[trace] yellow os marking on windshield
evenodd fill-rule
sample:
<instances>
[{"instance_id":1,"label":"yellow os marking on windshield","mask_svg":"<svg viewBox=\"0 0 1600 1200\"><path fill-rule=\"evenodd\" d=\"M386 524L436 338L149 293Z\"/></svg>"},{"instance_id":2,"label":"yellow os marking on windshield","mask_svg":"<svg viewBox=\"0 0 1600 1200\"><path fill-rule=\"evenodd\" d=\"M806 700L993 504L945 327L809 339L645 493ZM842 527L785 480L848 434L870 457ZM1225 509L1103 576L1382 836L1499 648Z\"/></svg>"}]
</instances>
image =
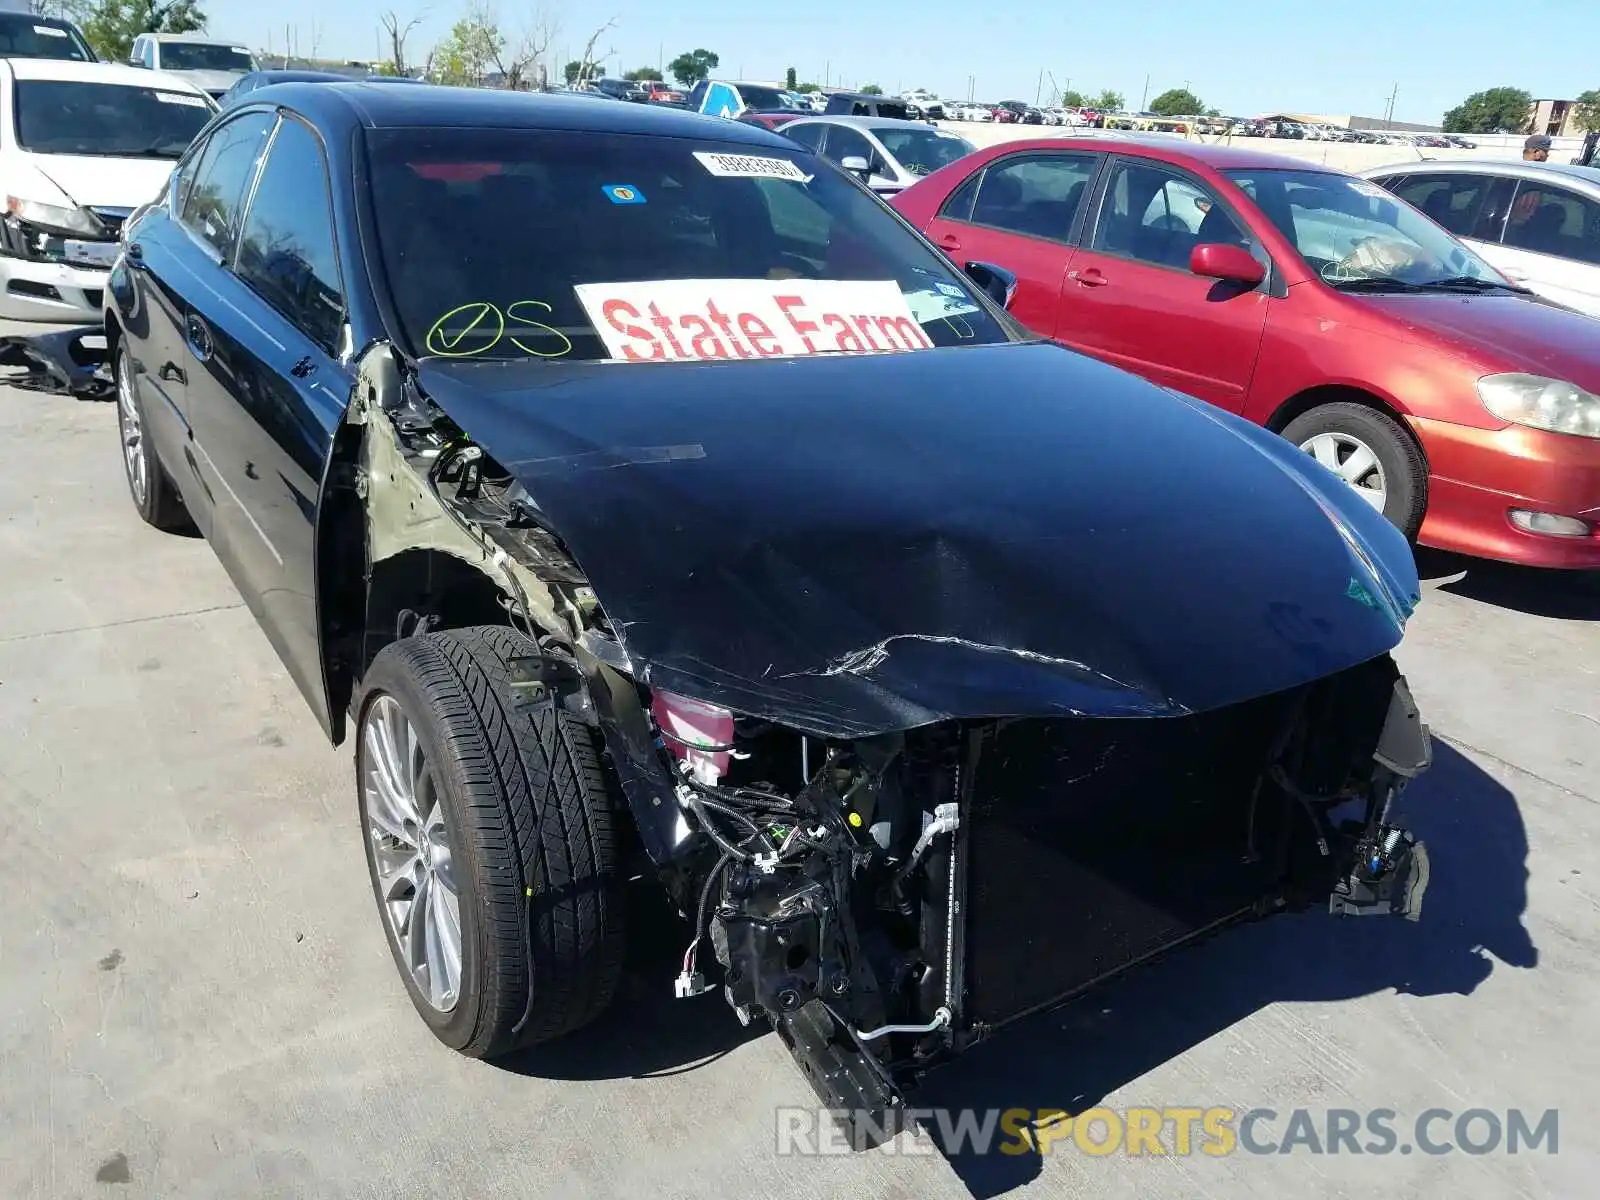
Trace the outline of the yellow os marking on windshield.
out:
<instances>
[{"instance_id":1,"label":"yellow os marking on windshield","mask_svg":"<svg viewBox=\"0 0 1600 1200\"><path fill-rule=\"evenodd\" d=\"M508 305L506 313L513 323L526 327L539 337L549 336L560 340L560 349L539 350L519 339L516 333L510 335L509 340L520 349L531 356L552 358L563 357L571 352L573 345L570 340L561 330L519 314L518 309L526 306L540 308L547 314L554 312L550 304L535 300L519 300Z\"/></svg>"},{"instance_id":2,"label":"yellow os marking on windshield","mask_svg":"<svg viewBox=\"0 0 1600 1200\"><path fill-rule=\"evenodd\" d=\"M425 347L431 353L446 357L466 357L484 353L498 343L504 332L505 318L494 305L484 302L474 302L458 306L441 316L430 329L425 340ZM492 335L475 348L460 349L463 343L486 319L492 317L497 327ZM446 324L463 312L473 314L460 330L449 329Z\"/></svg>"}]
</instances>

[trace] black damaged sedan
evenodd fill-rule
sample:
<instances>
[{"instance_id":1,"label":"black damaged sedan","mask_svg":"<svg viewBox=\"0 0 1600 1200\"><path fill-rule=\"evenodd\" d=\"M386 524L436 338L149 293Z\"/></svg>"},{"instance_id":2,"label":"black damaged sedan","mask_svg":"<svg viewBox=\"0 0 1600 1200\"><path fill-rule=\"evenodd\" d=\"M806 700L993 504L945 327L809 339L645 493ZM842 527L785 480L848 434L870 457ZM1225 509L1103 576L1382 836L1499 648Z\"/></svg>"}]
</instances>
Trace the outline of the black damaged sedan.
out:
<instances>
[{"instance_id":1,"label":"black damaged sedan","mask_svg":"<svg viewBox=\"0 0 1600 1200\"><path fill-rule=\"evenodd\" d=\"M754 127L638 106L428 87L290 84L263 89L213 121L175 171L165 196L130 221L108 291L106 329L132 502L157 529L196 524L214 547L333 743L355 742L355 809L384 934L416 1010L445 1045L484 1058L575 1031L608 1006L624 960L623 883L640 872L659 880L684 918L682 971L659 985L775 1026L824 1100L862 1129L885 1130L907 1084L997 1028L1231 921L1317 903L1337 913L1417 915L1427 858L1394 806L1429 757L1428 735L1390 656L1419 593L1408 545L1378 514L1314 461L1261 429L1029 336L1005 314L1006 273L943 257L853 179L792 143Z\"/></svg>"}]
</instances>

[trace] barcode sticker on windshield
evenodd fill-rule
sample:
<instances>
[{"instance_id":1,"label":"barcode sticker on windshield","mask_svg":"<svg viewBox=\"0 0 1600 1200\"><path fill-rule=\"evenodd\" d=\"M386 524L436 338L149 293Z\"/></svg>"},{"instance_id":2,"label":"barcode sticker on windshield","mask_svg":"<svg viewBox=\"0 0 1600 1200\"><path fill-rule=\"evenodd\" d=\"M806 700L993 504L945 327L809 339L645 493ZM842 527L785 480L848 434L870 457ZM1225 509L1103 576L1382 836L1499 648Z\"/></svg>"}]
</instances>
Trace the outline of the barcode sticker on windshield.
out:
<instances>
[{"instance_id":1,"label":"barcode sticker on windshield","mask_svg":"<svg viewBox=\"0 0 1600 1200\"><path fill-rule=\"evenodd\" d=\"M203 97L158 91L154 93L157 100L163 103L206 108L206 102Z\"/></svg>"},{"instance_id":2,"label":"barcode sticker on windshield","mask_svg":"<svg viewBox=\"0 0 1600 1200\"><path fill-rule=\"evenodd\" d=\"M69 35L65 30L53 27L46 26L34 25L33 29L36 34L52 37L65 38Z\"/></svg>"},{"instance_id":3,"label":"barcode sticker on windshield","mask_svg":"<svg viewBox=\"0 0 1600 1200\"><path fill-rule=\"evenodd\" d=\"M1352 180L1349 185L1354 191L1371 198L1380 199L1387 198L1390 194L1380 186L1367 182Z\"/></svg>"},{"instance_id":4,"label":"barcode sticker on windshield","mask_svg":"<svg viewBox=\"0 0 1600 1200\"><path fill-rule=\"evenodd\" d=\"M813 177L790 160L772 157L705 152L694 152L694 156L710 174L721 177L786 179L808 184Z\"/></svg>"}]
</instances>

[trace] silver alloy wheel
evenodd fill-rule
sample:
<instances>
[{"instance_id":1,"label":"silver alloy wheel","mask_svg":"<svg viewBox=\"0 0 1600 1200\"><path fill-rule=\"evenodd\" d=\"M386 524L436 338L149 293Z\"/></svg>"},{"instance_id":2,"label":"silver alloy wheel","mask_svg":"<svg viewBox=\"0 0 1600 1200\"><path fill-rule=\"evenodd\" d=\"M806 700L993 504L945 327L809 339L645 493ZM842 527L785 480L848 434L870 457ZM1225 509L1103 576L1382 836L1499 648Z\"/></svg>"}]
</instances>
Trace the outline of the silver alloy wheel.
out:
<instances>
[{"instance_id":1,"label":"silver alloy wheel","mask_svg":"<svg viewBox=\"0 0 1600 1200\"><path fill-rule=\"evenodd\" d=\"M462 962L462 938L459 901L448 832L435 776L413 727L394 697L380 694L366 709L361 737L365 836L369 839L377 880L380 906L419 993L439 1012L451 1012L459 997Z\"/></svg>"},{"instance_id":2,"label":"silver alloy wheel","mask_svg":"<svg viewBox=\"0 0 1600 1200\"><path fill-rule=\"evenodd\" d=\"M1312 436L1300 444L1300 449L1309 454L1324 466L1339 476L1380 513L1384 511L1387 497L1386 477L1381 463L1372 449L1360 440L1345 432L1323 432Z\"/></svg>"},{"instance_id":3,"label":"silver alloy wheel","mask_svg":"<svg viewBox=\"0 0 1600 1200\"><path fill-rule=\"evenodd\" d=\"M123 446L126 473L135 502L142 507L146 500L148 482L142 435L142 425L135 397L130 355L124 350L117 355L117 391L119 430Z\"/></svg>"}]
</instances>

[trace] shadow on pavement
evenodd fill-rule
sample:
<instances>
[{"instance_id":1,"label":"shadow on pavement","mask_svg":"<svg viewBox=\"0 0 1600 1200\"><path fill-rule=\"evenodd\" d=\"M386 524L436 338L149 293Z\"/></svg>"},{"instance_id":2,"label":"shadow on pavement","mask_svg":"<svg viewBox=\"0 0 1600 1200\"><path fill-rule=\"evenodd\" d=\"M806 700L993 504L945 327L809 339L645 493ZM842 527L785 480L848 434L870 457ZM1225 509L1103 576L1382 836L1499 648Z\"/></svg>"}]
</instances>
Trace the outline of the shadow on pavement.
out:
<instances>
[{"instance_id":1,"label":"shadow on pavement","mask_svg":"<svg viewBox=\"0 0 1600 1200\"><path fill-rule=\"evenodd\" d=\"M1424 580L1437 581L1438 590L1498 607L1552 619L1600 622L1600 570L1576 571L1547 570L1466 558L1438 551L1418 549L1416 559L1419 573Z\"/></svg>"},{"instance_id":2,"label":"shadow on pavement","mask_svg":"<svg viewBox=\"0 0 1600 1200\"><path fill-rule=\"evenodd\" d=\"M1061 1109L1073 1114L1095 1106L1109 1094L1270 1004L1286 1001L1331 1003L1386 990L1420 996L1472 993L1498 962L1523 969L1536 966L1537 952L1522 922L1527 896L1526 833L1514 795L1451 747L1435 740L1435 764L1407 793L1399 809L1429 848L1433 872L1419 923L1383 918L1341 920L1316 911L1277 917L1227 930L1057 1009L1020 1023L929 1077L911 1102L916 1107ZM975 1154L947 1146L946 1157L974 1197L996 1197L1035 1178L1043 1165L1036 1155ZM1169 1096L1150 1103L1205 1106L1225 1099L1218 1096ZM1064 939L1071 936L1070 910L1053 914Z\"/></svg>"}]
</instances>

